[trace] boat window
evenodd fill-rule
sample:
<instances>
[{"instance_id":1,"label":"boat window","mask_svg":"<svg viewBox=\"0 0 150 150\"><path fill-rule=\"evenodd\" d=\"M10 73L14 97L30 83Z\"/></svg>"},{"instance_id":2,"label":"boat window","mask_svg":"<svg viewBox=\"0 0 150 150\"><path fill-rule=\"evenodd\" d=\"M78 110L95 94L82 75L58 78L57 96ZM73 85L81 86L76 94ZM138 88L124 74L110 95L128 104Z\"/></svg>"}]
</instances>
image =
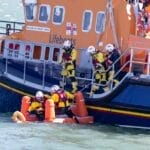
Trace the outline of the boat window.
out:
<instances>
[{"instance_id":1,"label":"boat window","mask_svg":"<svg viewBox=\"0 0 150 150\"><path fill-rule=\"evenodd\" d=\"M19 44L15 44L15 50L19 50L20 49L20 45Z\"/></svg>"},{"instance_id":2,"label":"boat window","mask_svg":"<svg viewBox=\"0 0 150 150\"><path fill-rule=\"evenodd\" d=\"M40 22L44 22L45 23L49 21L50 17L50 9L51 9L49 5L41 5L40 7L39 16L39 20Z\"/></svg>"},{"instance_id":3,"label":"boat window","mask_svg":"<svg viewBox=\"0 0 150 150\"><path fill-rule=\"evenodd\" d=\"M93 13L91 11L87 10L83 13L83 19L82 28L83 32L86 32L90 31L92 23Z\"/></svg>"},{"instance_id":4,"label":"boat window","mask_svg":"<svg viewBox=\"0 0 150 150\"><path fill-rule=\"evenodd\" d=\"M53 56L52 61L57 62L59 61L60 51L60 49L58 48L54 48L53 52Z\"/></svg>"},{"instance_id":5,"label":"boat window","mask_svg":"<svg viewBox=\"0 0 150 150\"><path fill-rule=\"evenodd\" d=\"M45 60L48 60L50 51L50 48L48 47L46 47L45 52Z\"/></svg>"},{"instance_id":6,"label":"boat window","mask_svg":"<svg viewBox=\"0 0 150 150\"><path fill-rule=\"evenodd\" d=\"M8 57L12 57L13 55L14 44L13 43L9 43L8 56Z\"/></svg>"},{"instance_id":7,"label":"boat window","mask_svg":"<svg viewBox=\"0 0 150 150\"><path fill-rule=\"evenodd\" d=\"M30 45L26 45L25 50L25 57L26 59L30 59L31 58L30 54L31 56L31 46Z\"/></svg>"},{"instance_id":8,"label":"boat window","mask_svg":"<svg viewBox=\"0 0 150 150\"><path fill-rule=\"evenodd\" d=\"M19 56L20 45L19 44L15 44L15 47L14 56L16 58L20 57Z\"/></svg>"},{"instance_id":9,"label":"boat window","mask_svg":"<svg viewBox=\"0 0 150 150\"><path fill-rule=\"evenodd\" d=\"M101 11L97 13L96 22L96 33L99 33L100 34L104 32L105 28L106 17L104 12Z\"/></svg>"},{"instance_id":10,"label":"boat window","mask_svg":"<svg viewBox=\"0 0 150 150\"><path fill-rule=\"evenodd\" d=\"M64 7L60 6L55 6L53 10L53 23L59 25L63 23L64 17L65 12Z\"/></svg>"},{"instance_id":11,"label":"boat window","mask_svg":"<svg viewBox=\"0 0 150 150\"><path fill-rule=\"evenodd\" d=\"M32 4L27 4L25 5L26 19L28 21L33 21L35 19L36 15L36 9L37 9L36 5L31 3Z\"/></svg>"},{"instance_id":12,"label":"boat window","mask_svg":"<svg viewBox=\"0 0 150 150\"><path fill-rule=\"evenodd\" d=\"M9 49L13 49L14 48L14 44L13 43L9 43Z\"/></svg>"},{"instance_id":13,"label":"boat window","mask_svg":"<svg viewBox=\"0 0 150 150\"><path fill-rule=\"evenodd\" d=\"M35 59L40 59L41 57L41 46L34 46L34 50L33 57Z\"/></svg>"},{"instance_id":14,"label":"boat window","mask_svg":"<svg viewBox=\"0 0 150 150\"><path fill-rule=\"evenodd\" d=\"M5 42L6 41L2 40L1 49L0 53L3 54L4 52Z\"/></svg>"}]
</instances>

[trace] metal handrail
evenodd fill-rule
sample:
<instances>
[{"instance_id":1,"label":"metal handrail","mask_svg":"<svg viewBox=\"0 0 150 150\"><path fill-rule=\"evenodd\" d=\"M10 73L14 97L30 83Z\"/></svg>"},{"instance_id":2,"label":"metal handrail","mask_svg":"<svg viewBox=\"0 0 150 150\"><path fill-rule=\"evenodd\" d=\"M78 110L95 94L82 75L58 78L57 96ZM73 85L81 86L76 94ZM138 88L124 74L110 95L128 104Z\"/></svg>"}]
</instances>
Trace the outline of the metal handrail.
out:
<instances>
[{"instance_id":1,"label":"metal handrail","mask_svg":"<svg viewBox=\"0 0 150 150\"><path fill-rule=\"evenodd\" d=\"M0 29L2 29L3 32L0 32L0 34L5 35L9 35L11 30L12 32L10 33L14 33L17 32L22 31L22 29L25 24L24 22L10 21L8 21L0 20L0 26L1 24ZM18 26L20 27L17 27Z\"/></svg>"},{"instance_id":2,"label":"metal handrail","mask_svg":"<svg viewBox=\"0 0 150 150\"><path fill-rule=\"evenodd\" d=\"M122 66L114 75L112 80L114 80L120 72L124 70L127 66L128 64L129 66L129 72L127 73L131 73L132 72L132 68L133 64L136 64L147 65L147 75L150 75L150 69L149 71L150 63L150 54L149 49L143 49L142 47L142 49L135 47L131 47L133 48L129 48L125 51L122 54L112 65L113 66L109 66L111 67L109 68L105 71L106 75L111 68L113 72L114 70L114 68L115 64L123 58L125 54L130 54L131 56L130 55L130 60L129 60L123 65ZM146 62L134 61L134 50L146 50L148 53L148 62ZM111 91L115 88L117 87L113 87L112 83L113 84L111 81L109 81L105 84L98 84L94 83L94 76L96 72L95 70L92 75L92 78L91 83L86 86L86 88L91 85L96 84L94 85L103 86L101 87L110 85L110 91ZM124 78L125 79L124 77L118 82L123 82ZM84 86L83 90L82 88L81 90L82 92L85 88Z\"/></svg>"},{"instance_id":3,"label":"metal handrail","mask_svg":"<svg viewBox=\"0 0 150 150\"><path fill-rule=\"evenodd\" d=\"M113 79L114 79L118 76L121 71L129 65L129 73L132 72L132 68L133 64L136 64L147 65L147 75L149 75L149 70L150 60L148 60L148 62L144 62L136 61L134 59L134 50L139 50L136 48L132 48L134 47L127 49L114 63L111 67L104 72L107 73L110 69L114 70L114 68L115 64L123 58L127 54L131 55L130 58L130 60L126 61L116 73L114 74ZM83 78L76 76L77 80L88 81L90 82L86 84L81 90L82 91L84 91L88 86L89 88L89 86L94 84L94 73L95 73L94 71L91 78ZM42 78L42 84L41 82L43 89L45 86L45 84L46 80L45 82L46 69L46 65L49 64L49 61L45 60L42 60L41 63L43 63ZM26 78L27 72L26 73L27 65L26 66L27 61L25 60L24 60L23 77L22 79L24 83L26 82ZM99 86L106 86L111 85L110 87L110 91L114 89L113 85L112 87L112 83L113 82L109 81L104 85L105 84L96 84ZM5 72L8 73L8 62L9 64L8 59L10 58L6 58L6 65ZM150 56L149 49L145 49L147 53ZM121 82L125 79L123 78L119 81ZM24 55L19 53L19 55L25 56ZM31 62L35 60L30 60ZM150 57L148 58L150 59Z\"/></svg>"}]
</instances>

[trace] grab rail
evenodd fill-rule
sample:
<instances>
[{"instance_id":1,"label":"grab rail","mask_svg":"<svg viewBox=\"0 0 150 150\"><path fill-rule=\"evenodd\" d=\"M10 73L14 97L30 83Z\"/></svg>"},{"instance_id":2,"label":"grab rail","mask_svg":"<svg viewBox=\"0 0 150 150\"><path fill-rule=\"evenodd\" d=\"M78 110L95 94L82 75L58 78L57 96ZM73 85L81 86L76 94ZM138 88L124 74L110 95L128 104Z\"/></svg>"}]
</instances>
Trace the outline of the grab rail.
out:
<instances>
[{"instance_id":1,"label":"grab rail","mask_svg":"<svg viewBox=\"0 0 150 150\"><path fill-rule=\"evenodd\" d=\"M146 53L148 57L148 61L146 62L142 62L134 60L134 55L139 49L135 47L132 47L123 52L123 54L116 60L112 66L111 65L109 69L108 68L105 73L108 73L109 70L110 69L114 70L114 67L117 62L123 59L124 56L130 55L130 59L124 63L118 71L114 74L113 79L115 79L119 74L122 71L128 66L128 71L125 73L129 73L133 72L133 65L136 64L147 65L146 75L150 75L149 69L150 65L150 54L149 49L145 49ZM41 76L41 84L43 89L48 85L45 78L47 71L47 64L51 70L49 70L52 74L50 76L52 75L53 78L58 78L56 79L61 80L60 71L61 70L54 70L52 69L57 69L52 67L52 63L48 61L44 60L40 61L40 63L42 66L42 70L40 70ZM83 91L87 88L94 84L95 83L94 79L94 75L95 73L94 71L91 78L83 78L79 76L76 77L78 81L82 81L84 82L82 86L83 88L79 90ZM22 74L23 72L22 80L24 84L27 81L26 76L28 75L27 72L27 61L24 60L23 63L23 69ZM9 63L9 58L6 58L5 71L6 74L11 74L13 73L9 72L9 68L8 68L10 61ZM112 81L108 81L105 85L99 84L96 85L101 86L109 86L110 90L109 88L110 91L114 89L115 87L112 86ZM122 82L124 80L124 76L123 78L118 82ZM57 77L55 73L56 71L60 73L57 74ZM33 61L34 63L34 60L31 60L31 62ZM57 65L59 64L54 64ZM142 48L141 50L143 50ZM23 55L22 53L21 55Z\"/></svg>"},{"instance_id":2,"label":"grab rail","mask_svg":"<svg viewBox=\"0 0 150 150\"><path fill-rule=\"evenodd\" d=\"M111 91L115 88L117 88L113 86L113 82L111 81L113 80L118 76L121 71L122 71L129 65L128 73L127 71L126 74L131 73L134 71L133 66L134 64L138 64L143 65L143 69L146 64L147 66L146 71L146 75L149 76L150 74L150 50L148 49L143 49L143 48L141 49L136 47L132 47L130 48L129 48L123 53L122 54L112 65L113 66L109 66L111 67L109 68L103 73L107 74L109 71L110 70L114 71L114 67L117 62L122 60L122 59L126 54L130 55L130 59L124 63L121 67L114 75L112 80L108 81L107 82L106 84L98 84L94 82L94 76L97 71L97 69L94 73L93 71L91 83L86 86L87 89L87 86L90 86L94 84L98 86L105 87L105 86L109 87L110 92ZM148 60L144 62L134 60L134 55L137 51L138 50L145 50L147 53ZM120 83L124 81L126 77L126 75L119 81ZM80 90L82 91L86 88L84 86L84 88ZM143 71L144 73L144 70ZM119 84L118 85L119 87Z\"/></svg>"},{"instance_id":3,"label":"grab rail","mask_svg":"<svg viewBox=\"0 0 150 150\"><path fill-rule=\"evenodd\" d=\"M25 23L23 22L9 21L0 20L0 34L5 35L10 35L10 33L14 33L17 32L22 31L22 29Z\"/></svg>"}]
</instances>

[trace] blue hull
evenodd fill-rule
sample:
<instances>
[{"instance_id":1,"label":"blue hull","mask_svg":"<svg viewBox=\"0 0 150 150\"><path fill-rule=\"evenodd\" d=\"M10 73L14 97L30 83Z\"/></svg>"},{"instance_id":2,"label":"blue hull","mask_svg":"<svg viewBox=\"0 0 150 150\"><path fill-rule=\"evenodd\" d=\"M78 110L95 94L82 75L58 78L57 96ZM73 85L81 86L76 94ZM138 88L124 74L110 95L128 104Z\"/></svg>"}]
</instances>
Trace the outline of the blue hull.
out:
<instances>
[{"instance_id":1,"label":"blue hull","mask_svg":"<svg viewBox=\"0 0 150 150\"><path fill-rule=\"evenodd\" d=\"M149 82L145 81L138 81L138 83L134 82L131 79L131 82L127 80L123 83L113 92L108 95L108 96L100 98L93 98L85 97L85 101L88 109L89 115L91 115L94 117L94 121L100 123L112 125L118 125L131 127L138 128L136 127L145 128L150 128L150 99L149 101L150 93L150 80ZM1 83L0 90L1 94L0 103L0 112L13 112L17 110L20 110L21 104L21 99L23 95L27 95L29 94L34 95L37 89L36 88L32 88L22 84L20 84L7 78L8 77L1 76L0 79L0 85Z\"/></svg>"},{"instance_id":2,"label":"blue hull","mask_svg":"<svg viewBox=\"0 0 150 150\"><path fill-rule=\"evenodd\" d=\"M137 128L150 128L150 115L149 117L144 115L143 113L143 116L141 116L137 113L139 115L135 115L129 114L131 113L127 111L126 114L119 113L108 111L100 111L89 109L89 114L93 116L94 116L94 121L98 123L105 124L121 126Z\"/></svg>"}]
</instances>

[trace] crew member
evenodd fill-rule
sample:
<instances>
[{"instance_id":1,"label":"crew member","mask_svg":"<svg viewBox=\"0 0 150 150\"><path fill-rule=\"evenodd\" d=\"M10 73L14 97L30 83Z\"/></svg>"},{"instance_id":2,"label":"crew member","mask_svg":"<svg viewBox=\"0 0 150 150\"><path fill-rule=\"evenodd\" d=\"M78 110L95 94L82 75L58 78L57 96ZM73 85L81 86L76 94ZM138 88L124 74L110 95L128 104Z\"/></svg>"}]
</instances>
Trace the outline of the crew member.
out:
<instances>
[{"instance_id":1,"label":"crew member","mask_svg":"<svg viewBox=\"0 0 150 150\"><path fill-rule=\"evenodd\" d=\"M56 114L64 114L64 113L68 114L68 107L70 106L70 102L71 104L74 100L74 94L72 94L64 90L57 85L53 85L50 89L50 90L51 99L54 101L56 110Z\"/></svg>"},{"instance_id":2,"label":"crew member","mask_svg":"<svg viewBox=\"0 0 150 150\"><path fill-rule=\"evenodd\" d=\"M105 61L104 56L102 52L97 50L96 49L94 46L89 46L87 50L88 54L89 52L92 58L93 68L93 69L95 81L96 84L92 86L92 91L96 93L96 91L100 90L99 89L99 85L98 87L97 84L104 84L102 85L106 84L106 78L105 65Z\"/></svg>"},{"instance_id":3,"label":"crew member","mask_svg":"<svg viewBox=\"0 0 150 150\"><path fill-rule=\"evenodd\" d=\"M64 86L61 86L63 81L64 82L65 82L66 78L69 78L71 80L72 90L71 92L74 93L77 91L77 81L75 76L76 64L77 54L77 50L76 50L71 42L72 41L67 40L65 42L64 40L63 48L64 52L63 53L61 62L63 70L62 70L61 74L63 78L63 79L64 80L60 82L60 86L62 87Z\"/></svg>"},{"instance_id":4,"label":"crew member","mask_svg":"<svg viewBox=\"0 0 150 150\"><path fill-rule=\"evenodd\" d=\"M45 102L47 98L45 97L42 91L37 91L35 95L35 97L31 98L31 103L29 107L28 112L31 114L35 114L37 117L39 121L43 121L45 117L44 113L45 115Z\"/></svg>"},{"instance_id":5,"label":"crew member","mask_svg":"<svg viewBox=\"0 0 150 150\"><path fill-rule=\"evenodd\" d=\"M113 80L114 84L117 84L118 82L117 78L116 76L114 80L114 77L115 73L117 73L119 71L120 67L121 63L120 65L120 59L119 61L120 54L117 48L114 48L116 47L112 44L107 44L105 48L105 49L108 53L107 60L107 67L109 71L108 72L108 81Z\"/></svg>"}]
</instances>

